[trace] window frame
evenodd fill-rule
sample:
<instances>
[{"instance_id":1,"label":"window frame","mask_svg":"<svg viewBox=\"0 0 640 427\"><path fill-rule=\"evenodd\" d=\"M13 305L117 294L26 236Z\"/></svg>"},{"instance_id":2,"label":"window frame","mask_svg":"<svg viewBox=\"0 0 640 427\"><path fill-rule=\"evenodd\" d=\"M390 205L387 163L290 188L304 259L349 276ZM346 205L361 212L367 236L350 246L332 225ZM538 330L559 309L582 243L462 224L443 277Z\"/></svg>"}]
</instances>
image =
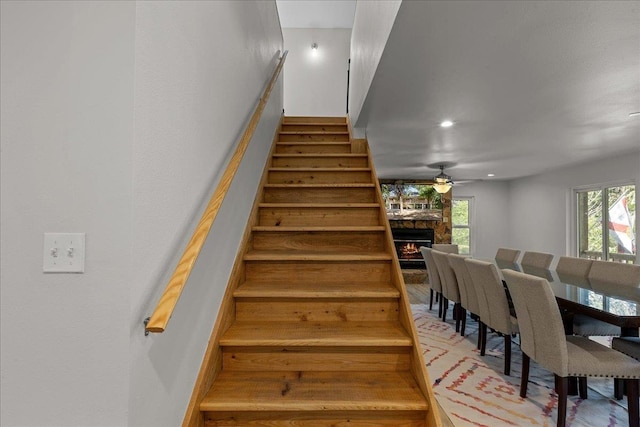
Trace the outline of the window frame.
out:
<instances>
[{"instance_id":1,"label":"window frame","mask_svg":"<svg viewBox=\"0 0 640 427\"><path fill-rule=\"evenodd\" d=\"M638 185L635 179L629 180L621 180L608 182L585 186L574 187L571 192L571 203L570 224L571 228L570 237L571 240L570 249L573 256L579 257L579 228L578 193L593 191L601 191L603 195L603 242L603 254L605 259L608 258L608 226L609 214L608 197L604 197L605 190L612 187L627 186L635 185L636 201L638 200ZM588 299L590 294L593 293L600 296L597 292L586 290L580 290L580 299ZM602 296L603 309L607 309L611 302L610 297ZM638 235L637 218L636 221L636 243L638 240ZM640 304L636 304L636 313L640 313ZM639 252L636 248L636 262L638 262ZM638 216L637 207L637 201L636 204L636 217Z\"/></svg>"},{"instance_id":2,"label":"window frame","mask_svg":"<svg viewBox=\"0 0 640 427\"><path fill-rule=\"evenodd\" d=\"M627 179L574 187L570 193L571 201L570 205L571 209L570 216L570 241L568 245L572 256L580 257L579 250L579 227L578 194L590 191L601 191L604 196L608 188L624 186L635 186L636 201L638 197L638 185L634 179ZM603 218L602 222L603 234L603 259L607 260L609 255L608 242L609 235L607 226L609 218L609 211L608 198L603 196ZM638 242L638 228L636 219L636 242ZM638 256L640 252L636 249L636 262L638 262ZM636 212L636 217L638 216L638 212Z\"/></svg>"},{"instance_id":3,"label":"window frame","mask_svg":"<svg viewBox=\"0 0 640 427\"><path fill-rule=\"evenodd\" d=\"M453 214L451 216L452 243L456 244L453 240L453 230L457 228L465 228L469 230L469 255L473 256L475 252L475 231L474 233L475 225L475 196L452 196L451 201L451 208L453 212L453 205L455 201L468 201L468 210L469 220L467 225L454 225Z\"/></svg>"}]
</instances>

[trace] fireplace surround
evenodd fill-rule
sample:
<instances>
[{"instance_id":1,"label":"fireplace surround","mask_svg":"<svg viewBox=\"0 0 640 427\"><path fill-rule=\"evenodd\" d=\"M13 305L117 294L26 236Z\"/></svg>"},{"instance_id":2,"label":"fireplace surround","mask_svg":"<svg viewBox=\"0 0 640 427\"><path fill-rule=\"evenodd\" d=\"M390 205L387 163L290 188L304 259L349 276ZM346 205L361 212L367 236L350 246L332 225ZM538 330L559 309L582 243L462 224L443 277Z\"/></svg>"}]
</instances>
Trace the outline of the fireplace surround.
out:
<instances>
[{"instance_id":1,"label":"fireplace surround","mask_svg":"<svg viewBox=\"0 0 640 427\"><path fill-rule=\"evenodd\" d=\"M429 228L421 229L412 229L392 228L392 233L397 254L402 269L424 269L425 265L422 255L419 249L422 246L431 247L434 241L435 234L433 229Z\"/></svg>"}]
</instances>

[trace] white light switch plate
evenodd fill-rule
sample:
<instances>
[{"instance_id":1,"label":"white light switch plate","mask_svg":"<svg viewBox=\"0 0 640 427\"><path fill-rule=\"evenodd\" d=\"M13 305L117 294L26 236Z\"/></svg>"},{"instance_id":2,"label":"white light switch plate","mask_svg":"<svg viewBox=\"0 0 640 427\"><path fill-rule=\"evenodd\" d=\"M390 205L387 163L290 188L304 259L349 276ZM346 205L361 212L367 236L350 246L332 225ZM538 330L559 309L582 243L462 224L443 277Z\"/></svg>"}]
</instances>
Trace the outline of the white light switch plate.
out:
<instances>
[{"instance_id":1,"label":"white light switch plate","mask_svg":"<svg viewBox=\"0 0 640 427\"><path fill-rule=\"evenodd\" d=\"M43 272L48 273L84 273L85 251L85 233L44 233L43 268Z\"/></svg>"}]
</instances>

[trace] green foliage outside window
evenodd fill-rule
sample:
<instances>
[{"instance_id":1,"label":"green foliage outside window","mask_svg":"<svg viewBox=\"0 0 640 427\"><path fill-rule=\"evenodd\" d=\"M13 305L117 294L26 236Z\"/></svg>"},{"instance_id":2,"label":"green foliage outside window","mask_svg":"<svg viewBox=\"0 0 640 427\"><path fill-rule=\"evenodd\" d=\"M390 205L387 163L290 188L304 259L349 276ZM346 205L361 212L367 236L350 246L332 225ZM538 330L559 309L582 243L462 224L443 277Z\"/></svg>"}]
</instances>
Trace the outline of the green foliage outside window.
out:
<instances>
[{"instance_id":1,"label":"green foliage outside window","mask_svg":"<svg viewBox=\"0 0 640 427\"><path fill-rule=\"evenodd\" d=\"M470 254L470 208L469 200L465 199L454 199L452 202L452 243L458 244L459 254Z\"/></svg>"},{"instance_id":2,"label":"green foliage outside window","mask_svg":"<svg viewBox=\"0 0 640 427\"><path fill-rule=\"evenodd\" d=\"M605 240L609 254L624 253L630 253L621 248L608 228L603 224L605 208L605 196L607 201L606 208L611 209L620 200L624 197L630 217L631 228L629 233L631 237L635 236L636 195L635 186L629 185L579 192L578 196L579 230L580 237L579 254L603 254Z\"/></svg>"}]
</instances>

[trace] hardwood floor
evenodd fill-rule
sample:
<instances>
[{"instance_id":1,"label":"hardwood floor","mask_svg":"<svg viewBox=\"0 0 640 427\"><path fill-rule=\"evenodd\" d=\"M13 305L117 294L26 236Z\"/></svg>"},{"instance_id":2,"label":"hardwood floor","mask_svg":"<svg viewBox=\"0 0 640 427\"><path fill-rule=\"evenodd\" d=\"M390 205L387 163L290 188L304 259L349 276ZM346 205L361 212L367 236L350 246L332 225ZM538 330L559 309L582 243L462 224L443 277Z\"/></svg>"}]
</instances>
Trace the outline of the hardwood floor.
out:
<instances>
[{"instance_id":1,"label":"hardwood floor","mask_svg":"<svg viewBox=\"0 0 640 427\"><path fill-rule=\"evenodd\" d=\"M406 283L406 288L409 299L410 304L429 304L430 288L427 284L422 283L418 284ZM455 425L448 416L445 412L442 407L438 401L438 404L441 416L443 427L455 427ZM436 398L437 401L437 395Z\"/></svg>"}]
</instances>

